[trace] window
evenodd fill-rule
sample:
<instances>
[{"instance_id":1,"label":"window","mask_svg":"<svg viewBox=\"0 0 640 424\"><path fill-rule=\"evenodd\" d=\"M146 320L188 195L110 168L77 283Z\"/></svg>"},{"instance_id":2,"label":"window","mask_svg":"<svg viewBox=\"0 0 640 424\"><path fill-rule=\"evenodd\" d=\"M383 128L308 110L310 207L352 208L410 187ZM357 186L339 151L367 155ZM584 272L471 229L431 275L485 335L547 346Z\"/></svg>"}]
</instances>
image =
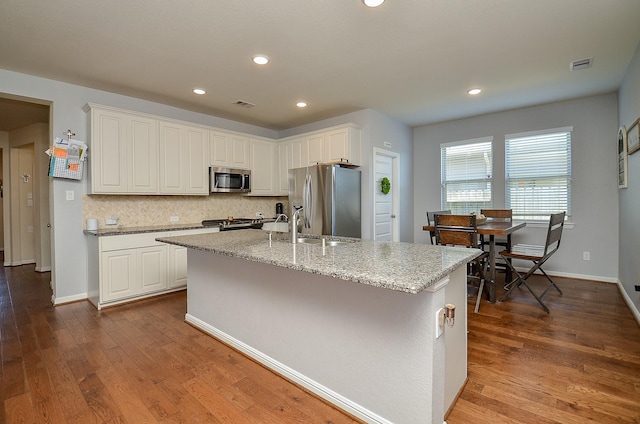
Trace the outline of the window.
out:
<instances>
[{"instance_id":1,"label":"window","mask_svg":"<svg viewBox=\"0 0 640 424\"><path fill-rule=\"evenodd\" d=\"M441 203L444 210L450 210L455 214L464 214L472 212L479 212L481 208L493 208L492 183L492 138L488 137L480 139L445 144L441 144L441 180L442 186Z\"/></svg>"},{"instance_id":2,"label":"window","mask_svg":"<svg viewBox=\"0 0 640 424\"><path fill-rule=\"evenodd\" d=\"M515 134L505 136L505 143L506 207L513 209L513 218L524 220L547 220L551 213L566 211L567 216L571 216L571 135L573 128L569 127L531 133Z\"/></svg>"}]
</instances>

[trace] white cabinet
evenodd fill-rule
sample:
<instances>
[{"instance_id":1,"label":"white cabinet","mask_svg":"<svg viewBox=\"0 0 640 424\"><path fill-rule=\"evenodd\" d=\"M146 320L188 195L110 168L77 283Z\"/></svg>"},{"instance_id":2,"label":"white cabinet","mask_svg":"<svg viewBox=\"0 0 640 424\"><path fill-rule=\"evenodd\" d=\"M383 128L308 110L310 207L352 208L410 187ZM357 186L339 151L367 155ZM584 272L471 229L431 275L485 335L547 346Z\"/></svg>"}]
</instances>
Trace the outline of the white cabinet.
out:
<instances>
[{"instance_id":1,"label":"white cabinet","mask_svg":"<svg viewBox=\"0 0 640 424\"><path fill-rule=\"evenodd\" d=\"M168 278L167 282L169 290L170 289L185 287L187 283L187 248L175 245L168 245ZM167 236L176 236L211 233L216 232L220 230L217 228L212 228L193 230L173 231L165 235Z\"/></svg>"},{"instance_id":2,"label":"white cabinet","mask_svg":"<svg viewBox=\"0 0 640 424\"><path fill-rule=\"evenodd\" d=\"M250 166L250 141L249 137L244 135L224 132L215 130L210 130L210 166L226 167L238 169L248 169Z\"/></svg>"},{"instance_id":3,"label":"white cabinet","mask_svg":"<svg viewBox=\"0 0 640 424\"><path fill-rule=\"evenodd\" d=\"M155 238L185 235L218 232L218 227L185 230L95 237L97 236L87 235L88 253L88 298L99 309L104 306L117 304L174 290L184 287L187 282L187 249L181 246L169 245L155 241Z\"/></svg>"},{"instance_id":4,"label":"white cabinet","mask_svg":"<svg viewBox=\"0 0 640 424\"><path fill-rule=\"evenodd\" d=\"M325 132L324 143L324 162L329 162L347 160L351 163L360 164L361 158L361 130L353 126L347 126L333 129Z\"/></svg>"},{"instance_id":5,"label":"white cabinet","mask_svg":"<svg viewBox=\"0 0 640 424\"><path fill-rule=\"evenodd\" d=\"M90 151L89 192L95 194L120 194L124 193L147 194L158 194L158 140L157 133L158 121L148 117L119 111L88 104L85 110L88 114L90 133Z\"/></svg>"},{"instance_id":6,"label":"white cabinet","mask_svg":"<svg viewBox=\"0 0 640 424\"><path fill-rule=\"evenodd\" d=\"M329 162L347 161L354 164L359 164L361 160L361 130L352 124L348 124L323 130L284 140L278 143L277 151L278 167L276 172L277 182L277 195L288 195L288 169Z\"/></svg>"},{"instance_id":7,"label":"white cabinet","mask_svg":"<svg viewBox=\"0 0 640 424\"><path fill-rule=\"evenodd\" d=\"M277 158L276 154L277 148L277 144L270 141L251 139L250 144L251 169L252 173L251 178L251 191L248 195L255 196L273 196L279 194L279 188L276 182L276 172Z\"/></svg>"},{"instance_id":8,"label":"white cabinet","mask_svg":"<svg viewBox=\"0 0 640 424\"><path fill-rule=\"evenodd\" d=\"M159 121L160 157L160 194L182 194L209 195L208 179L209 157L209 137L208 130L198 127L185 125L181 123L168 121Z\"/></svg>"}]
</instances>

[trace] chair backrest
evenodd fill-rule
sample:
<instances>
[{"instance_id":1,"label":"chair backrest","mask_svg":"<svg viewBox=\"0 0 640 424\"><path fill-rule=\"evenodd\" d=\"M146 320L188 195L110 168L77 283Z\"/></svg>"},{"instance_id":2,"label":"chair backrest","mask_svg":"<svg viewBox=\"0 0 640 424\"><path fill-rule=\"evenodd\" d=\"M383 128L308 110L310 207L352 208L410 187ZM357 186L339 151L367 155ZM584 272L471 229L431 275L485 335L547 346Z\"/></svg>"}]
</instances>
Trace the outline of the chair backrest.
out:
<instances>
[{"instance_id":1,"label":"chair backrest","mask_svg":"<svg viewBox=\"0 0 640 424\"><path fill-rule=\"evenodd\" d=\"M512 209L481 209L480 214L485 216L488 220L508 222L512 222Z\"/></svg>"},{"instance_id":2,"label":"chair backrest","mask_svg":"<svg viewBox=\"0 0 640 424\"><path fill-rule=\"evenodd\" d=\"M434 218L436 214L451 214L451 210L444 210L442 211L426 212L427 218L427 225L434 225L435 227L435 218ZM431 244L436 244L435 239L435 231L431 231L430 234L430 238Z\"/></svg>"},{"instance_id":3,"label":"chair backrest","mask_svg":"<svg viewBox=\"0 0 640 424\"><path fill-rule=\"evenodd\" d=\"M562 212L555 214L551 214L549 224L545 246L544 253L545 257L554 253L559 249L564 223L566 212Z\"/></svg>"},{"instance_id":4,"label":"chair backrest","mask_svg":"<svg viewBox=\"0 0 640 424\"><path fill-rule=\"evenodd\" d=\"M443 245L452 245L478 248L478 237L476 219L476 215L463 215L441 214L436 214L434 218L435 220L436 244Z\"/></svg>"}]
</instances>

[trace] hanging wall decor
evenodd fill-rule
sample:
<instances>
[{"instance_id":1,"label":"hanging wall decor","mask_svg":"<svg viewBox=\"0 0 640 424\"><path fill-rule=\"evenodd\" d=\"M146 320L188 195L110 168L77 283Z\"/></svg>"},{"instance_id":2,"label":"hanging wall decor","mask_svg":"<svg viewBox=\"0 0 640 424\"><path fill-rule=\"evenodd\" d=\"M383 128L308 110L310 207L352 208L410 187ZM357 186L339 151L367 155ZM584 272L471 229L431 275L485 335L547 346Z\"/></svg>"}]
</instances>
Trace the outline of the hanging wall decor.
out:
<instances>
[{"instance_id":1,"label":"hanging wall decor","mask_svg":"<svg viewBox=\"0 0 640 424\"><path fill-rule=\"evenodd\" d=\"M618 139L617 143L618 147L618 188L627 188L627 132L625 126L620 126L618 133Z\"/></svg>"},{"instance_id":2,"label":"hanging wall decor","mask_svg":"<svg viewBox=\"0 0 640 424\"><path fill-rule=\"evenodd\" d=\"M381 192L386 195L387 194L389 193L391 185L390 181L387 177L383 177L381 180Z\"/></svg>"}]
</instances>

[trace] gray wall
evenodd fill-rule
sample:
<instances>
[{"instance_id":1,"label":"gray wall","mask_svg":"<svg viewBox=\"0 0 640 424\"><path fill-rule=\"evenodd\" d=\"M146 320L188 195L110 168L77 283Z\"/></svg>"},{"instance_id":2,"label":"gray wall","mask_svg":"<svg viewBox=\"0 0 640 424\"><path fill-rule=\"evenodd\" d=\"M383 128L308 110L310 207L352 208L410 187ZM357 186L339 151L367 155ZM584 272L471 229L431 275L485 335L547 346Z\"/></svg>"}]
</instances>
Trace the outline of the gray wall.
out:
<instances>
[{"instance_id":1,"label":"gray wall","mask_svg":"<svg viewBox=\"0 0 640 424\"><path fill-rule=\"evenodd\" d=\"M401 166L403 178L401 198L402 221L401 236L402 241L411 241L413 236L411 160L412 138L411 129L372 110L366 110L342 116L311 125L306 129L299 128L281 133L267 129L125 96L8 71L0 69L0 95L4 94L52 103L52 136L61 136L69 129L76 133L75 139L88 141L87 119L82 107L87 103L97 103L196 123L276 139L306 131L349 122L353 122L363 127L363 178L368 186L362 186L365 197L370 196L372 179L369 173L372 147L383 147L383 141L393 141L393 150L401 154ZM86 191L86 177L81 181L58 179L50 179L50 207L52 230L52 279L55 298L68 301L86 298L87 288L86 245L82 220L82 199ZM67 189L75 192L75 201L65 201ZM371 228L371 220L365 212L366 227ZM371 200L364 198L365 205L371 204Z\"/></svg>"},{"instance_id":2,"label":"gray wall","mask_svg":"<svg viewBox=\"0 0 640 424\"><path fill-rule=\"evenodd\" d=\"M620 225L619 230L619 279L628 300L635 308L636 319L640 322L640 292L634 291L634 285L640 284L640 262L639 258L640 244L640 151L628 156L628 188L619 190ZM639 44L620 89L619 96L619 124L629 128L634 121L640 117L640 44Z\"/></svg>"},{"instance_id":3,"label":"gray wall","mask_svg":"<svg viewBox=\"0 0 640 424\"><path fill-rule=\"evenodd\" d=\"M572 224L565 229L561 249L548 263L545 269L556 274L596 280L615 282L617 278L618 246L618 199L616 145L618 122L617 95L613 93L604 95L502 112L420 127L414 129L414 238L416 242L428 243L428 236L420 229L426 222L425 211L440 209L440 143L492 136L494 141L494 178L495 208L503 207L505 195L504 174L504 135L508 134L569 126L573 126L572 149ZM546 225L529 225L514 235L514 241L538 244L543 243L546 233ZM591 252L591 261L583 261L583 251Z\"/></svg>"}]
</instances>

